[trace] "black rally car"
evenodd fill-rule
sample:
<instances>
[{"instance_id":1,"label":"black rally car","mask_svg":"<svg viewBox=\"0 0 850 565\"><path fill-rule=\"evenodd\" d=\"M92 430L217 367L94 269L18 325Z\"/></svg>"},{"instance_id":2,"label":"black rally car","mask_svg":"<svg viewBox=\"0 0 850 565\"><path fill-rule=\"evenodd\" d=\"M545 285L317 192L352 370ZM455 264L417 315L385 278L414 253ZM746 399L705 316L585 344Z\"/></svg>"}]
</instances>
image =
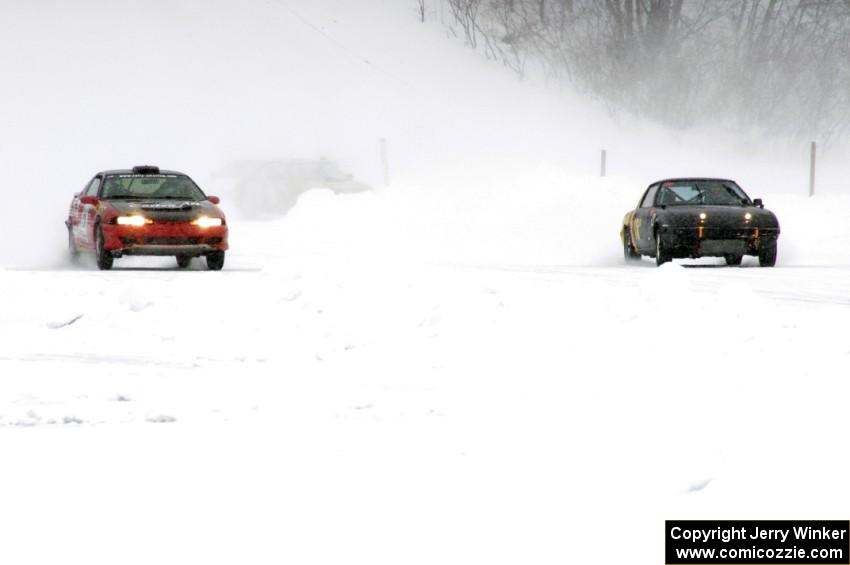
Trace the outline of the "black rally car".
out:
<instances>
[{"instance_id":1,"label":"black rally car","mask_svg":"<svg viewBox=\"0 0 850 565\"><path fill-rule=\"evenodd\" d=\"M723 257L728 265L740 265L744 255L758 256L760 266L771 267L775 265L777 254L777 241L780 231L777 217L763 206L761 199L752 200L733 180L710 178L677 178L655 182L647 188L636 208L625 215L620 232L626 261L639 260L642 254L654 257L658 266L674 258Z\"/></svg>"}]
</instances>

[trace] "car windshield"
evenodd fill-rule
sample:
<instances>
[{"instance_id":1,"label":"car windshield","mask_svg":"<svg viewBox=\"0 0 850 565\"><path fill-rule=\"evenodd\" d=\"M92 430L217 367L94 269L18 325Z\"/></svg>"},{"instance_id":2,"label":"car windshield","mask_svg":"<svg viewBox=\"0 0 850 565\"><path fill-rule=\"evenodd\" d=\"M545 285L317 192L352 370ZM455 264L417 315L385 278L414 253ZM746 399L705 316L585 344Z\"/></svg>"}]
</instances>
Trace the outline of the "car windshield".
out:
<instances>
[{"instance_id":1,"label":"car windshield","mask_svg":"<svg viewBox=\"0 0 850 565\"><path fill-rule=\"evenodd\" d=\"M164 174L116 174L106 176L102 195L102 199L175 199L199 201L205 198L204 194L190 178L182 175Z\"/></svg>"},{"instance_id":2,"label":"car windshield","mask_svg":"<svg viewBox=\"0 0 850 565\"><path fill-rule=\"evenodd\" d=\"M662 184L656 198L657 205L734 205L739 206L750 203L749 197L734 182L728 181L706 180L688 180L684 181L669 181Z\"/></svg>"}]
</instances>

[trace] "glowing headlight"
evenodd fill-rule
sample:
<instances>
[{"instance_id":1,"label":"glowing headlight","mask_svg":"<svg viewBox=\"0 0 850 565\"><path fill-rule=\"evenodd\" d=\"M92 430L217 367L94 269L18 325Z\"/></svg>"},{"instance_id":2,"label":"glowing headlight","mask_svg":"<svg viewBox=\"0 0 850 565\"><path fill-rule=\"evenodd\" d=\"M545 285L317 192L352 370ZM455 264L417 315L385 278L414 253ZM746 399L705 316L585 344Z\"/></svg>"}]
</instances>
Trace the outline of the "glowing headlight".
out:
<instances>
[{"instance_id":1,"label":"glowing headlight","mask_svg":"<svg viewBox=\"0 0 850 565\"><path fill-rule=\"evenodd\" d=\"M707 214L703 212L702 211L699 215L699 217L701 220L705 220L707 218Z\"/></svg>"},{"instance_id":2,"label":"glowing headlight","mask_svg":"<svg viewBox=\"0 0 850 565\"><path fill-rule=\"evenodd\" d=\"M191 222L193 224L203 228L213 227L217 227L222 225L222 218L213 218L205 216L201 216Z\"/></svg>"},{"instance_id":3,"label":"glowing headlight","mask_svg":"<svg viewBox=\"0 0 850 565\"><path fill-rule=\"evenodd\" d=\"M746 214L745 212L744 219L746 220L750 220L752 218L752 214L748 212Z\"/></svg>"},{"instance_id":4,"label":"glowing headlight","mask_svg":"<svg viewBox=\"0 0 850 565\"><path fill-rule=\"evenodd\" d=\"M142 226L147 223L151 223L151 221L142 216L136 215L131 216L120 216L116 218L116 223L120 225L138 226Z\"/></svg>"}]
</instances>

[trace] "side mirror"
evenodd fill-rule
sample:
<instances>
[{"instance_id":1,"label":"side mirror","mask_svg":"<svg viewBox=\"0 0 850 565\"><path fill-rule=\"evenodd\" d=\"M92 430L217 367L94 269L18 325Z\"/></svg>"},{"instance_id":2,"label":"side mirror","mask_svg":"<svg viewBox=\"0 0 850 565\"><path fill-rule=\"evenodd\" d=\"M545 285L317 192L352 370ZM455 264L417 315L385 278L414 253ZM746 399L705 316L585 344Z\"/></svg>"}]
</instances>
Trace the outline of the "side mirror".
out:
<instances>
[{"instance_id":1,"label":"side mirror","mask_svg":"<svg viewBox=\"0 0 850 565\"><path fill-rule=\"evenodd\" d=\"M220 198L217 196L208 196L207 200L216 205L220 203Z\"/></svg>"},{"instance_id":2,"label":"side mirror","mask_svg":"<svg viewBox=\"0 0 850 565\"><path fill-rule=\"evenodd\" d=\"M763 209L764 207L764 205L762 199L758 198L755 198L753 202L754 206L756 206Z\"/></svg>"},{"instance_id":3,"label":"side mirror","mask_svg":"<svg viewBox=\"0 0 850 565\"><path fill-rule=\"evenodd\" d=\"M99 202L97 197L88 195L86 196L82 196L79 200L81 204L91 205L96 206Z\"/></svg>"}]
</instances>

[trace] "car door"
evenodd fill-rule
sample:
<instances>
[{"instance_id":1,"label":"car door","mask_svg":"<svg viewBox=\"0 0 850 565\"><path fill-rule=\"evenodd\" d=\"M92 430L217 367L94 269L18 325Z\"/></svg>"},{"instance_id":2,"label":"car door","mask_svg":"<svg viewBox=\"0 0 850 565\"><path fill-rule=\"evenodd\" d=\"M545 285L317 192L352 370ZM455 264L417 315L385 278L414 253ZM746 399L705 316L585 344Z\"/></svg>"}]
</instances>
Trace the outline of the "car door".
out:
<instances>
[{"instance_id":1,"label":"car door","mask_svg":"<svg viewBox=\"0 0 850 565\"><path fill-rule=\"evenodd\" d=\"M94 246L94 226L97 213L97 209L95 205L78 202L78 222L75 228L77 240L88 247ZM101 177L96 176L89 184L81 196L88 196L97 197L101 182Z\"/></svg>"},{"instance_id":2,"label":"car door","mask_svg":"<svg viewBox=\"0 0 850 565\"><path fill-rule=\"evenodd\" d=\"M660 184L655 183L648 188L635 212L632 217L632 225L629 227L633 242L639 251L646 252L654 249L654 243L651 220L654 215L654 200Z\"/></svg>"},{"instance_id":3,"label":"car door","mask_svg":"<svg viewBox=\"0 0 850 565\"><path fill-rule=\"evenodd\" d=\"M81 221L82 205L80 202L80 198L85 192L88 186L88 182L79 193L75 194L70 207L69 215L69 219L74 236L77 236L77 227Z\"/></svg>"},{"instance_id":4,"label":"car door","mask_svg":"<svg viewBox=\"0 0 850 565\"><path fill-rule=\"evenodd\" d=\"M69 213L69 218L71 226L71 231L77 245L81 244L82 236L80 228L82 221L83 209L83 205L80 200L85 194L90 184L91 181L85 184L81 191L75 195L72 201Z\"/></svg>"}]
</instances>

